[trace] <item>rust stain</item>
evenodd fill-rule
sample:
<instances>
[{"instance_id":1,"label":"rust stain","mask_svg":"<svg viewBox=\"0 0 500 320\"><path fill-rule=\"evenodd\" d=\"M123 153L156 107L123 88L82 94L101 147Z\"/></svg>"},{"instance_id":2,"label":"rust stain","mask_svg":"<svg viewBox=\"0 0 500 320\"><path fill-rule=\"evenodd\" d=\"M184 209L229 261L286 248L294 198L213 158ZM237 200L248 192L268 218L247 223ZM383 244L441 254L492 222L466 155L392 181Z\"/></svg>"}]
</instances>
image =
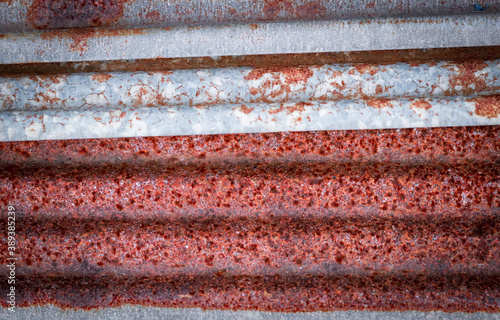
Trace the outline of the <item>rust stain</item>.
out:
<instances>
[{"instance_id":1,"label":"rust stain","mask_svg":"<svg viewBox=\"0 0 500 320\"><path fill-rule=\"evenodd\" d=\"M66 164L85 162L90 163L123 161L127 163L134 163L137 150L150 150L150 160L194 161L204 154L206 161L221 161L251 158L261 161L273 161L278 158L288 161L301 162L336 160L343 162L352 159L364 159L369 162L376 161L408 162L439 161L464 162L494 162L498 155L496 150L500 150L500 126L486 126L482 127L450 128L432 128L388 130L338 131L247 134L206 136L131 138L53 141L11 142L0 143L0 162L10 164L22 162L23 158L18 157L19 152L29 152L32 156L31 161L41 165L45 163ZM82 159L74 152L84 146L95 153L95 158Z\"/></svg>"},{"instance_id":2,"label":"rust stain","mask_svg":"<svg viewBox=\"0 0 500 320\"><path fill-rule=\"evenodd\" d=\"M101 82L105 82L112 78L112 75L111 75L107 73L100 73L98 74L94 74L92 77L93 80L96 81Z\"/></svg>"},{"instance_id":3,"label":"rust stain","mask_svg":"<svg viewBox=\"0 0 500 320\"><path fill-rule=\"evenodd\" d=\"M123 15L124 5L128 0L74 0L70 1L62 0L34 0L28 11L28 20L31 25L38 29L56 29L82 27L102 27L109 26L120 18Z\"/></svg>"},{"instance_id":4,"label":"rust stain","mask_svg":"<svg viewBox=\"0 0 500 320\"><path fill-rule=\"evenodd\" d=\"M283 111L284 111L284 110L283 106L281 106L278 108L269 110L268 113L272 115L278 114L279 113Z\"/></svg>"},{"instance_id":5,"label":"rust stain","mask_svg":"<svg viewBox=\"0 0 500 320\"><path fill-rule=\"evenodd\" d=\"M56 63L36 63L0 65L0 77L30 74L54 74L84 72L139 71L162 71L182 69L194 69L240 67L267 68L280 68L294 66L307 66L342 63L378 64L382 65L400 62L407 62L414 67L418 66L422 63L427 63L434 66L437 60L446 60L458 62L484 60L494 60L500 58L500 47L468 47L464 48L453 48L398 50L383 50L377 51L341 53L337 52L329 53L288 54L272 55L226 56L215 59L211 57L179 58L169 58L141 59L133 61L120 60L107 62L95 61L90 61L84 64L74 62ZM72 38L68 33L64 38ZM51 38L50 34L45 36Z\"/></svg>"},{"instance_id":6,"label":"rust stain","mask_svg":"<svg viewBox=\"0 0 500 320\"><path fill-rule=\"evenodd\" d=\"M250 108L244 105L242 105L238 107L239 110L245 114L249 114L255 109L254 107L250 107Z\"/></svg>"},{"instance_id":7,"label":"rust stain","mask_svg":"<svg viewBox=\"0 0 500 320\"><path fill-rule=\"evenodd\" d=\"M305 102L301 102L291 106L287 106L286 109L289 113L297 112L301 112L305 111L305 106L310 106L314 105L311 103Z\"/></svg>"},{"instance_id":8,"label":"rust stain","mask_svg":"<svg viewBox=\"0 0 500 320\"><path fill-rule=\"evenodd\" d=\"M243 78L246 80L255 80L264 79L264 83L256 85L250 88L250 93L254 96L252 102L270 102L269 97L274 98L283 95L289 94L292 90L291 86L304 83L315 73L308 67L288 67L286 68L258 68L251 71Z\"/></svg>"},{"instance_id":9,"label":"rust stain","mask_svg":"<svg viewBox=\"0 0 500 320\"><path fill-rule=\"evenodd\" d=\"M367 73L373 76L378 72L380 71L380 67L378 65L364 64L357 64L347 73L353 76L356 72L360 74L365 74Z\"/></svg>"},{"instance_id":10,"label":"rust stain","mask_svg":"<svg viewBox=\"0 0 500 320\"><path fill-rule=\"evenodd\" d=\"M162 16L161 15L157 10L154 10L149 12L144 16L148 19L153 21L158 22L162 20Z\"/></svg>"},{"instance_id":11,"label":"rust stain","mask_svg":"<svg viewBox=\"0 0 500 320\"><path fill-rule=\"evenodd\" d=\"M499 275L500 245L500 196L499 192L500 126L485 127L305 132L21 142L0 142L0 204L14 206L20 221L17 234L19 242L16 270L23 276L17 279L24 292L17 302L23 307L52 303L65 308L89 309L134 304L164 307L197 307L206 309L257 310L292 312L346 310L395 310L499 312L500 286ZM6 255L0 255L0 263L6 263ZM6 286L0 286L0 294L6 294ZM6 241L0 241L0 250L5 249Z\"/></svg>"},{"instance_id":12,"label":"rust stain","mask_svg":"<svg viewBox=\"0 0 500 320\"><path fill-rule=\"evenodd\" d=\"M256 24L251 24L249 25L250 29L254 30L260 27Z\"/></svg>"},{"instance_id":13,"label":"rust stain","mask_svg":"<svg viewBox=\"0 0 500 320\"><path fill-rule=\"evenodd\" d=\"M372 99L370 100L366 100L366 104L371 107L379 109L387 108L388 107L392 108L393 106L393 105L390 99Z\"/></svg>"},{"instance_id":14,"label":"rust stain","mask_svg":"<svg viewBox=\"0 0 500 320\"><path fill-rule=\"evenodd\" d=\"M486 83L486 78L487 73L482 73L480 72L489 66L483 61L472 60L463 62L457 65L458 71L452 70L454 71L453 75L450 79L450 89L446 91L446 94L452 96L457 95L457 87L462 88L463 95L472 95L479 92L499 90L500 86L497 86L491 89Z\"/></svg>"},{"instance_id":15,"label":"rust stain","mask_svg":"<svg viewBox=\"0 0 500 320\"><path fill-rule=\"evenodd\" d=\"M428 101L422 100L417 100L413 102L412 102L410 106L410 108L415 109L423 109L428 110L432 108L432 106Z\"/></svg>"},{"instance_id":16,"label":"rust stain","mask_svg":"<svg viewBox=\"0 0 500 320\"><path fill-rule=\"evenodd\" d=\"M474 102L475 106L475 114L479 116L489 118L489 119L499 117L500 115L500 95L494 95L496 96L478 97L467 100L471 102Z\"/></svg>"}]
</instances>

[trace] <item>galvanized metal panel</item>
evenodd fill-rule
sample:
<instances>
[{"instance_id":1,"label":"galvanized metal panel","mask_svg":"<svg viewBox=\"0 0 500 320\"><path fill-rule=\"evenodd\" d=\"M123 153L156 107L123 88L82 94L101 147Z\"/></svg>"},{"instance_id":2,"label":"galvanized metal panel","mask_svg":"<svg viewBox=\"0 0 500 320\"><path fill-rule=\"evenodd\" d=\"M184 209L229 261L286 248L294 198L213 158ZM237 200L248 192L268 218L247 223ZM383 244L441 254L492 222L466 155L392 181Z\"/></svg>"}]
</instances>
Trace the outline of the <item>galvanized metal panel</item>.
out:
<instances>
[{"instance_id":1,"label":"galvanized metal panel","mask_svg":"<svg viewBox=\"0 0 500 320\"><path fill-rule=\"evenodd\" d=\"M346 64L305 67L254 69L249 68L182 70L168 72L100 73L41 76L5 77L0 79L0 141L174 135L353 129L427 127L499 124L500 60L459 62L403 63L382 66L370 64Z\"/></svg>"},{"instance_id":2,"label":"galvanized metal panel","mask_svg":"<svg viewBox=\"0 0 500 320\"><path fill-rule=\"evenodd\" d=\"M385 1L361 0L352 1L312 0L287 1L261 0L248 1L236 0L202 1L197 0L183 1L141 0L129 1L120 0L90 1L80 0L76 1L48 0L11 0L0 2L0 32L26 31L36 29L106 27L117 28L146 27L166 27L190 25L247 23L269 21L314 20L349 19L383 17L403 17L471 14L500 13L500 5L495 0L486 0L476 3L465 0L442 1L422 0L407 0Z\"/></svg>"},{"instance_id":3,"label":"galvanized metal panel","mask_svg":"<svg viewBox=\"0 0 500 320\"><path fill-rule=\"evenodd\" d=\"M227 61L229 55L358 51L389 49L499 46L498 1L471 2L399 1L390 2L278 1L163 2L154 0L120 1L11 1L0 3L0 56L1 70L16 71L0 78L0 149L0 202L16 212L16 304L24 308L17 317L121 317L146 316L295 318L278 312L313 312L308 317L365 317L442 318L448 315L428 311L475 312L471 317L496 318L500 308L500 190L498 165L500 157L500 61L497 54L449 60L437 53L432 62L393 60L383 67L376 58L370 64L310 62L265 69L255 58L251 68L218 69L217 61ZM161 62L164 58L212 56L213 69L165 71ZM0 261L2 275L12 271L8 267L6 224L1 225ZM13 290L2 282L0 290L3 297ZM6 300L0 300L2 316L8 313ZM338 129L367 129L398 128L404 129L343 131ZM371 310L363 314L338 310ZM219 309L209 312L179 308ZM0 219L7 220L7 210L0 211ZM453 315L467 320L469 314L460 313ZM393 314L374 311L413 311ZM460 125L453 128L416 128ZM67 140L76 138L102 138L91 140Z\"/></svg>"},{"instance_id":4,"label":"galvanized metal panel","mask_svg":"<svg viewBox=\"0 0 500 320\"><path fill-rule=\"evenodd\" d=\"M434 17L396 18L383 19L335 21L304 21L281 23L262 23L255 25L180 27L165 29L119 29L115 30L95 29L50 31L3 35L0 39L0 64L39 62L89 61L160 58L269 54L352 51L481 46L500 46L500 36L497 31L500 27L500 15L486 14L479 16L473 15Z\"/></svg>"}]
</instances>

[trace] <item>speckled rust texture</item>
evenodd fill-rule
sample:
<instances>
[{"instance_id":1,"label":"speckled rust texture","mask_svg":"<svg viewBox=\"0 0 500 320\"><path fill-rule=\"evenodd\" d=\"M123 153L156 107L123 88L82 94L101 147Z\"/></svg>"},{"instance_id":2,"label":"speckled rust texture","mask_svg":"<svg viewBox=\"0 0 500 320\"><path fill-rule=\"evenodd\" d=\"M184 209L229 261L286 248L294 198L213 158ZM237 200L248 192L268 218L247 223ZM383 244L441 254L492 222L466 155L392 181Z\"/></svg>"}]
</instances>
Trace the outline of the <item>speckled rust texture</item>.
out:
<instances>
[{"instance_id":1,"label":"speckled rust texture","mask_svg":"<svg viewBox=\"0 0 500 320\"><path fill-rule=\"evenodd\" d=\"M38 29L55 29L85 27L98 27L107 26L116 21L122 16L124 8L124 4L128 0L73 0L69 1L65 0L34 0L28 11L28 20L31 25Z\"/></svg>"},{"instance_id":2,"label":"speckled rust texture","mask_svg":"<svg viewBox=\"0 0 500 320\"><path fill-rule=\"evenodd\" d=\"M198 307L212 309L290 311L366 310L500 311L500 126L482 127L285 133L20 142L0 143L0 202L16 207L19 246L17 268L20 306L53 303L60 306L85 309L133 304L175 307ZM0 226L2 240L0 252L7 252L4 226ZM6 264L6 256L0 253L0 264ZM0 293L6 294L6 286L1 284Z\"/></svg>"}]
</instances>

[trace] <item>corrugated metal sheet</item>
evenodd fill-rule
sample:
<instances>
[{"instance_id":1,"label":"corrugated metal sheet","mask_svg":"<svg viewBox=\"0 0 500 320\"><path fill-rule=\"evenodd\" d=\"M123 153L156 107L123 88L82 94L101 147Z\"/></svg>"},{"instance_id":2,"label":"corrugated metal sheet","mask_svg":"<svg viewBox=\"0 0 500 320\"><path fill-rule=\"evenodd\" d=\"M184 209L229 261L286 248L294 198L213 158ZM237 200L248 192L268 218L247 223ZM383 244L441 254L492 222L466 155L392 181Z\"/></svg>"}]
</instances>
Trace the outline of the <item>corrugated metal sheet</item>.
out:
<instances>
[{"instance_id":1,"label":"corrugated metal sheet","mask_svg":"<svg viewBox=\"0 0 500 320\"><path fill-rule=\"evenodd\" d=\"M17 297L20 306L51 303L64 307L89 308L137 304L170 307L198 307L216 309L285 311L370 310L406 310L479 311L498 312L500 259L499 231L499 127L485 127L288 133L22 142L0 143L2 204L14 206L19 220L17 275L22 294Z\"/></svg>"},{"instance_id":2,"label":"corrugated metal sheet","mask_svg":"<svg viewBox=\"0 0 500 320\"><path fill-rule=\"evenodd\" d=\"M500 310L500 45L498 1L431 1L259 1L75 1L0 1L0 173L1 231L0 258L2 276L0 316L12 316L7 306L24 307L16 318L163 317L242 317L288 319L296 317L276 312L330 312L307 314L310 319L329 317L356 319L360 317L451 318L445 312L461 312L455 317L494 319ZM185 308L216 309L213 314ZM398 311L393 316L375 311ZM9 218L15 212L15 230ZM67 314L65 307L78 310Z\"/></svg>"}]
</instances>

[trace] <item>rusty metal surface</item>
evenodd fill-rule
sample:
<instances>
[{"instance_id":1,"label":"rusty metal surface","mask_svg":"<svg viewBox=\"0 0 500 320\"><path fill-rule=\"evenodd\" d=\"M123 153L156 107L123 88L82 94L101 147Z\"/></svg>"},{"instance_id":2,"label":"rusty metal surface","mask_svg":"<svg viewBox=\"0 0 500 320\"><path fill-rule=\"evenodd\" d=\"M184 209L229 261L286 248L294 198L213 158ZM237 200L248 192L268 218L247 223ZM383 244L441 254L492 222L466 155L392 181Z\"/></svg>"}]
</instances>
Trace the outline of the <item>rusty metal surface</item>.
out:
<instances>
[{"instance_id":1,"label":"rusty metal surface","mask_svg":"<svg viewBox=\"0 0 500 320\"><path fill-rule=\"evenodd\" d=\"M498 1L347 1L217 1L90 1L0 0L0 221L7 221L10 210L16 211L15 248L12 252L7 223L0 224L0 277L12 276L10 253L15 252L15 303L21 309L18 318L56 317L145 318L152 317L297 319L306 311L310 319L330 317L355 319L361 317L495 319L500 313L500 19ZM0 296L12 296L13 288L1 281ZM7 314L8 300L0 299L0 318Z\"/></svg>"},{"instance_id":2,"label":"rusty metal surface","mask_svg":"<svg viewBox=\"0 0 500 320\"><path fill-rule=\"evenodd\" d=\"M10 315L9 319L16 320L43 319L63 319L86 320L90 319L122 320L148 319L153 320L173 319L182 320L219 320L223 319L268 320L295 320L299 319L318 320L393 320L397 319L404 320L498 320L500 315L489 313L470 313L456 312L452 313L440 312L420 312L410 311L404 312L346 311L295 313L282 313L272 312L250 311L206 310L195 308L167 308L132 306L127 306L115 308L97 309L87 311L62 309L52 306L20 308L15 313Z\"/></svg>"},{"instance_id":3,"label":"rusty metal surface","mask_svg":"<svg viewBox=\"0 0 500 320\"><path fill-rule=\"evenodd\" d=\"M496 126L476 127L286 133L54 141L0 142L0 190L2 206L14 206L18 217L17 281L23 291L18 297L19 307L51 303L61 307L88 309L134 304L167 307L200 307L206 309L276 311L391 310L499 312L500 286L500 170L500 128ZM0 252L6 252L5 230ZM0 264L5 265L6 255L0 255ZM0 290L4 296L6 287L1 285Z\"/></svg>"},{"instance_id":4,"label":"rusty metal surface","mask_svg":"<svg viewBox=\"0 0 500 320\"><path fill-rule=\"evenodd\" d=\"M339 64L376 64L380 66L396 63L408 63L412 64L437 62L442 61L456 62L475 61L484 61L500 59L500 47L496 46L484 47L435 48L423 49L350 52L333 52L294 54L226 56L183 58L166 58L127 60L72 62L48 63L33 63L0 65L0 77L4 77L48 75L54 75L80 73L141 72L153 72L194 69L208 69L238 67L261 68L275 68Z\"/></svg>"},{"instance_id":5,"label":"rusty metal surface","mask_svg":"<svg viewBox=\"0 0 500 320\"><path fill-rule=\"evenodd\" d=\"M215 26L157 28L145 29L66 29L4 34L0 35L0 63L7 64L42 62L92 61L217 56L353 51L485 46L496 46L500 45L499 24L500 15L493 13L488 14L405 18L372 18L368 19L299 21Z\"/></svg>"},{"instance_id":6,"label":"rusty metal surface","mask_svg":"<svg viewBox=\"0 0 500 320\"><path fill-rule=\"evenodd\" d=\"M426 127L500 124L500 60L466 60L461 62L445 61L417 62L389 64L339 64L301 67L204 69L146 72L79 73L51 75L4 76L0 78L0 141L175 135L293 131L351 129Z\"/></svg>"},{"instance_id":7,"label":"rusty metal surface","mask_svg":"<svg viewBox=\"0 0 500 320\"><path fill-rule=\"evenodd\" d=\"M77 0L73 1L53 0L8 0L0 2L0 31L5 32L25 31L33 29L49 29L103 27L114 28L147 27L167 27L187 25L252 23L267 21L273 21L349 19L383 17L403 17L471 14L500 13L500 5L495 0L484 0L476 3L466 0L440 1L424 0L407 0L385 1L361 0L340 2L329 0L303 0L295 1L257 0L251 1L231 0L209 1L192 0L188 1L134 0L103 0L99 1Z\"/></svg>"}]
</instances>

